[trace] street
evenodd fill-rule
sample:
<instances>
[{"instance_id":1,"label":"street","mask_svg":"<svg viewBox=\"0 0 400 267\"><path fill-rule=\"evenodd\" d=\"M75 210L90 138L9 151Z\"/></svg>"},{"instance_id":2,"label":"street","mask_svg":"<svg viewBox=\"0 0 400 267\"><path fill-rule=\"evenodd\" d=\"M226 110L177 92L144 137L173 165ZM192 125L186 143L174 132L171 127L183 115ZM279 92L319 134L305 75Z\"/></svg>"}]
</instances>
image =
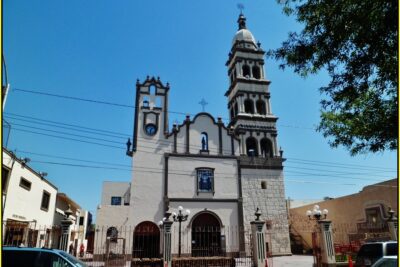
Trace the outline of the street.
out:
<instances>
[{"instance_id":1,"label":"street","mask_svg":"<svg viewBox=\"0 0 400 267\"><path fill-rule=\"evenodd\" d=\"M286 256L269 258L268 261L268 267L285 267L289 266L304 267L311 267L313 264L313 257L309 255L294 255L290 256Z\"/></svg>"}]
</instances>

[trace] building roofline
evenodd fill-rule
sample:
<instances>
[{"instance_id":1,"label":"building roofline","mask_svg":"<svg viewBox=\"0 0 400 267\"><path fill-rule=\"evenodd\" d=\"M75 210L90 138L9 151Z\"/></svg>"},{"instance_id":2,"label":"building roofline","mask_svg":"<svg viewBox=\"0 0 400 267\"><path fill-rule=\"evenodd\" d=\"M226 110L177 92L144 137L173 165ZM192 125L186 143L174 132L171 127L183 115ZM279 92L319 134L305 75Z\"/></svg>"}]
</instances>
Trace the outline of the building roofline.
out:
<instances>
[{"instance_id":1,"label":"building roofline","mask_svg":"<svg viewBox=\"0 0 400 267\"><path fill-rule=\"evenodd\" d=\"M57 194L57 198L61 197L62 198L74 206L74 208L78 209L82 209L80 208L82 207L73 200L66 194L62 192L58 192Z\"/></svg>"},{"instance_id":2,"label":"building roofline","mask_svg":"<svg viewBox=\"0 0 400 267\"><path fill-rule=\"evenodd\" d=\"M2 151L7 154L17 162L21 165L22 165L37 176L39 178L55 189L57 192L58 190L58 189L55 185L45 178L40 175L39 172L36 171L27 164L22 162L15 154L4 147L2 147Z\"/></svg>"}]
</instances>

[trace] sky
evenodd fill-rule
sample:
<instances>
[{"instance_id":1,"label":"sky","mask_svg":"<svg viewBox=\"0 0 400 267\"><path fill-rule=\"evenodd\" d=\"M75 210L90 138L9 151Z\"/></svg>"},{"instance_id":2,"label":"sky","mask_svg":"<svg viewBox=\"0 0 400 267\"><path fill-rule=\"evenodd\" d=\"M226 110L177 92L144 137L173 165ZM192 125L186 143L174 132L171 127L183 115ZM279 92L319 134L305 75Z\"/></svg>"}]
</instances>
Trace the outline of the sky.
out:
<instances>
[{"instance_id":1,"label":"sky","mask_svg":"<svg viewBox=\"0 0 400 267\"><path fill-rule=\"evenodd\" d=\"M224 95L229 83L225 64L237 26L236 21L240 12L237 7L238 1L107 1L99 0L74 1L48 0L38 1L4 0L3 5L3 52L5 57L10 88L3 117L11 126L7 147L21 157L29 157L32 169L49 173L47 179L95 216L100 199L103 181L131 181L132 158L125 155L125 144L133 131L134 105L136 80L144 81L147 75L159 77L163 83L170 82L170 123L183 121L185 114L195 114L202 111L199 101L203 98L209 103L204 109L215 117L228 118L227 100ZM278 143L284 151L285 194L287 198L303 200L337 197L358 192L363 186L397 177L397 152L389 152L351 156L343 147L331 148L322 134L314 130L319 121L321 95L317 89L328 83L330 77L324 72L302 79L290 69L281 70L277 61L266 57L265 68L266 76L272 82L270 86L272 111L278 118ZM302 26L292 17L286 17L277 1L242 1L248 28L265 50L277 48L286 40L289 32L301 30ZM107 105L99 102L117 103L121 105ZM51 96L47 94L66 96L70 98ZM81 101L77 98L95 101Z\"/></svg>"}]
</instances>

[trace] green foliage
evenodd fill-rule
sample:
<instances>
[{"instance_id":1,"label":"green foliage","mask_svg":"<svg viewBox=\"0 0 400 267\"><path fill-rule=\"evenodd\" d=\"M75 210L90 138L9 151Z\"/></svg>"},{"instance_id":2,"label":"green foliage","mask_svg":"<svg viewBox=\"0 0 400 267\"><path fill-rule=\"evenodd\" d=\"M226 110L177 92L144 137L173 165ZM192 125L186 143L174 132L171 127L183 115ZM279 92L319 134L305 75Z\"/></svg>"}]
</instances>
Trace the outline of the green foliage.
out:
<instances>
[{"instance_id":1,"label":"green foliage","mask_svg":"<svg viewBox=\"0 0 400 267\"><path fill-rule=\"evenodd\" d=\"M283 61L280 68L292 67L296 73L304 77L314 74L323 69L327 70L331 78L329 84L319 89L321 93L326 99L321 101L321 120L318 130L322 132L324 136L329 138L330 145L334 147L341 145L345 146L352 155L365 152L374 152L397 149L398 123L398 106L397 97L398 75L398 2L387 0L307 0L278 0L283 6L283 11L287 16L294 15L304 27L300 33L291 32L280 48L268 51L268 56Z\"/></svg>"}]
</instances>

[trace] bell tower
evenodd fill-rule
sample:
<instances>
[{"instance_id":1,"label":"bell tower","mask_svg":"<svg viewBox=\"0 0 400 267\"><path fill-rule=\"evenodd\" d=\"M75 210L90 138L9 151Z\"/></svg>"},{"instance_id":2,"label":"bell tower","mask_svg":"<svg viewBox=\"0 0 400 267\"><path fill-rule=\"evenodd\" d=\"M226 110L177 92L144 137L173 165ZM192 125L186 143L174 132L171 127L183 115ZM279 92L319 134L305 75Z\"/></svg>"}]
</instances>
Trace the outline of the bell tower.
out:
<instances>
[{"instance_id":1,"label":"bell tower","mask_svg":"<svg viewBox=\"0 0 400 267\"><path fill-rule=\"evenodd\" d=\"M261 47L261 43L256 41L251 32L247 29L245 16L241 13L237 21L238 25L238 30L235 35L232 42L232 46L226 66L228 67L228 73L230 85L225 95L228 99L228 106L230 117L230 126L240 138L241 144L240 151L241 155L261 157L274 157L279 155L276 137L277 135L276 125L277 117L272 114L269 89L270 81L266 79L264 69L264 58L265 52Z\"/></svg>"},{"instance_id":2,"label":"bell tower","mask_svg":"<svg viewBox=\"0 0 400 267\"><path fill-rule=\"evenodd\" d=\"M169 84L164 85L159 78L151 77L147 76L146 80L142 84L137 79L136 88L136 96L134 124L133 140L132 145L132 150L128 149L127 154L131 156L136 151L141 140L146 140L150 142L154 139L164 139L168 132L168 100Z\"/></svg>"},{"instance_id":3,"label":"bell tower","mask_svg":"<svg viewBox=\"0 0 400 267\"><path fill-rule=\"evenodd\" d=\"M230 115L229 127L240 141L240 155L238 159L242 194L239 198L239 205L242 209L243 224L246 229L254 217L253 212L258 208L262 211L261 220L266 222L266 232L270 238L266 241L268 253L276 255L286 255L291 254L287 211L285 201L283 164L284 160L282 151L278 150L276 122L278 118L272 114L269 86L271 82L266 77L264 67L264 58L265 52L249 30L247 29L245 16L241 13L238 19L238 29L234 36L230 53L226 63L230 82L229 87L225 94L228 100L228 107Z\"/></svg>"}]
</instances>

